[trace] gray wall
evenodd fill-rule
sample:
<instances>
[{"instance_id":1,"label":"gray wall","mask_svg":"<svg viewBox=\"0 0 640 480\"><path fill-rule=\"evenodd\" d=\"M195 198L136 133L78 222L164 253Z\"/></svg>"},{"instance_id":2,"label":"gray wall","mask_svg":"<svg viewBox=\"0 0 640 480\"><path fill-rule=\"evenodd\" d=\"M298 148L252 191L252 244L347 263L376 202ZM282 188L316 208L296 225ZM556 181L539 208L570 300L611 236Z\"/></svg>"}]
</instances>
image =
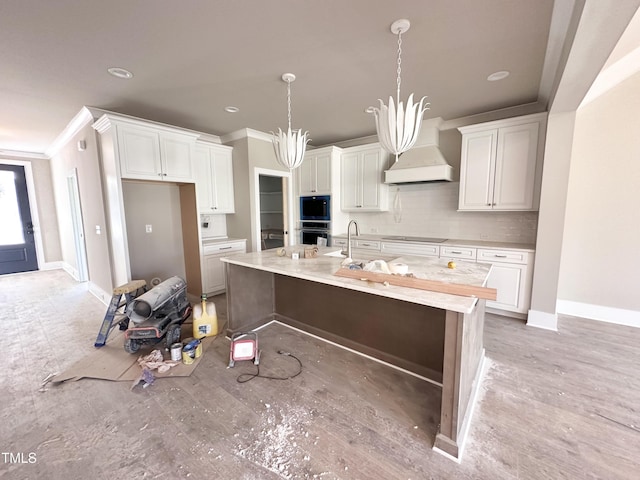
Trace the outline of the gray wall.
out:
<instances>
[{"instance_id":1,"label":"gray wall","mask_svg":"<svg viewBox=\"0 0 640 480\"><path fill-rule=\"evenodd\" d=\"M640 144L640 72L577 111L570 171L558 293L559 299L631 310L640 312L640 297L637 292L640 285L640 255L637 250L640 240Z\"/></svg>"},{"instance_id":2,"label":"gray wall","mask_svg":"<svg viewBox=\"0 0 640 480\"><path fill-rule=\"evenodd\" d=\"M112 283L108 235L105 214L99 157L98 156L96 131L89 124L79 131L51 160L51 168L55 192L55 197L60 233L60 238L63 262L77 268L73 231L70 215L69 198L67 186L67 176L75 168L77 172L83 220L84 222L89 280L109 295L114 287ZM86 141L86 150L79 152L76 145L79 140ZM100 233L97 232L96 226L100 227Z\"/></svg>"},{"instance_id":3,"label":"gray wall","mask_svg":"<svg viewBox=\"0 0 640 480\"><path fill-rule=\"evenodd\" d=\"M153 182L122 181L131 274L132 279L145 279L150 286L152 278L157 277L163 280L175 275L185 278L185 267L181 220L180 195L179 188L176 184ZM146 225L152 225L152 233L146 233Z\"/></svg>"}]
</instances>

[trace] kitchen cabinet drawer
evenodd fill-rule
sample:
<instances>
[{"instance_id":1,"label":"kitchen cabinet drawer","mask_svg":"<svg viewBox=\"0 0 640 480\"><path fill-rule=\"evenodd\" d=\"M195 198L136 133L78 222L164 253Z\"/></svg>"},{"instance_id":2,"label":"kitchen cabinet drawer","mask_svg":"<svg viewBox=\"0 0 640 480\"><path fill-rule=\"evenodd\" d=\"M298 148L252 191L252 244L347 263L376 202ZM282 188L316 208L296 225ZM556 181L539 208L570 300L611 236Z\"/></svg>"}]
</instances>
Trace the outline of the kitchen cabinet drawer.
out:
<instances>
[{"instance_id":1,"label":"kitchen cabinet drawer","mask_svg":"<svg viewBox=\"0 0 640 480\"><path fill-rule=\"evenodd\" d=\"M393 243L383 242L381 245L381 252L387 254L409 255L428 256L439 256L440 252L440 246L438 245L421 244L401 243Z\"/></svg>"},{"instance_id":2,"label":"kitchen cabinet drawer","mask_svg":"<svg viewBox=\"0 0 640 480\"><path fill-rule=\"evenodd\" d=\"M476 261L476 255L477 249L473 248L464 247L446 246L440 246L440 257L453 258L463 260L472 261Z\"/></svg>"},{"instance_id":3,"label":"kitchen cabinet drawer","mask_svg":"<svg viewBox=\"0 0 640 480\"><path fill-rule=\"evenodd\" d=\"M479 249L477 252L477 262L504 263L527 264L528 262L530 253L525 251L509 250L499 250Z\"/></svg>"},{"instance_id":4,"label":"kitchen cabinet drawer","mask_svg":"<svg viewBox=\"0 0 640 480\"><path fill-rule=\"evenodd\" d=\"M236 242L230 243L220 243L204 245L203 248L203 255L214 255L230 253L245 252L245 242Z\"/></svg>"},{"instance_id":5,"label":"kitchen cabinet drawer","mask_svg":"<svg viewBox=\"0 0 640 480\"><path fill-rule=\"evenodd\" d=\"M353 246L354 248L359 249L369 250L380 251L380 242L376 241L366 240L356 240L354 245Z\"/></svg>"},{"instance_id":6,"label":"kitchen cabinet drawer","mask_svg":"<svg viewBox=\"0 0 640 480\"><path fill-rule=\"evenodd\" d=\"M333 237L332 240L332 246L338 246L346 248L347 244L347 239L345 238L337 237Z\"/></svg>"}]
</instances>

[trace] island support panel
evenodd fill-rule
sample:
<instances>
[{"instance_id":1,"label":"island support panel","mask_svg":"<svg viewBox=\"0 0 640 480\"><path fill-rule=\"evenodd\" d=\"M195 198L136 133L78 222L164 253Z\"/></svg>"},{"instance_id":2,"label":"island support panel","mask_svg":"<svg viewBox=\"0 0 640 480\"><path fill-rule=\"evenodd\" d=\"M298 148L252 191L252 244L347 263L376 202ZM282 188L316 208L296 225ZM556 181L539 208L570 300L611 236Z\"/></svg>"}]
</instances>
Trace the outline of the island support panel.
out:
<instances>
[{"instance_id":1,"label":"island support panel","mask_svg":"<svg viewBox=\"0 0 640 480\"><path fill-rule=\"evenodd\" d=\"M471 314L463 314L450 311L446 311L446 326L444 352L443 385L441 409L441 421L440 430L436 437L434 447L439 449L456 458L460 458L466 435L476 394L480 384L484 359L483 334L484 324L485 300L478 300L478 304Z\"/></svg>"},{"instance_id":2,"label":"island support panel","mask_svg":"<svg viewBox=\"0 0 640 480\"><path fill-rule=\"evenodd\" d=\"M226 335L230 337L233 333L250 331L272 321L274 316L274 274L269 272L226 263L227 299L227 315L228 321Z\"/></svg>"},{"instance_id":3,"label":"island support panel","mask_svg":"<svg viewBox=\"0 0 640 480\"><path fill-rule=\"evenodd\" d=\"M276 318L282 322L426 377L438 383L442 382L445 324L445 311L440 309L291 277L275 275L275 304Z\"/></svg>"}]
</instances>

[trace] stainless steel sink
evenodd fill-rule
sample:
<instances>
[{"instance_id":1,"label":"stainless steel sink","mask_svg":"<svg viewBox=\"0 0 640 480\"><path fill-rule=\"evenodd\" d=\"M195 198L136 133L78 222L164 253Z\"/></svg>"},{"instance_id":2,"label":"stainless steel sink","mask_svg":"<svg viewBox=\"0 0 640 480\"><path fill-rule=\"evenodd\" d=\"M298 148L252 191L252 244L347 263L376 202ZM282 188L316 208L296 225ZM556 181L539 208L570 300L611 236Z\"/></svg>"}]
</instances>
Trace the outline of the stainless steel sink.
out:
<instances>
[{"instance_id":1,"label":"stainless steel sink","mask_svg":"<svg viewBox=\"0 0 640 480\"><path fill-rule=\"evenodd\" d=\"M381 238L384 240L404 241L408 242L429 243L441 243L446 241L448 239L440 238L423 237L401 236L386 236Z\"/></svg>"}]
</instances>

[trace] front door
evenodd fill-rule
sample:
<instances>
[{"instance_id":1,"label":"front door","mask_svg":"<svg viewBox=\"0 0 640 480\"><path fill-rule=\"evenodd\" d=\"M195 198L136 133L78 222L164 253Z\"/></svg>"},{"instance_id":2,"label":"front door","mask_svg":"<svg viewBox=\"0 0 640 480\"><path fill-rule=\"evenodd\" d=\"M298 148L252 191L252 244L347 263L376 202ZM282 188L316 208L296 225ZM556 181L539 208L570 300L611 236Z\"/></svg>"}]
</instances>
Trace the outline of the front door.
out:
<instances>
[{"instance_id":1,"label":"front door","mask_svg":"<svg viewBox=\"0 0 640 480\"><path fill-rule=\"evenodd\" d=\"M0 164L0 274L4 274L38 270L33 228L27 191L27 187L24 166Z\"/></svg>"}]
</instances>

